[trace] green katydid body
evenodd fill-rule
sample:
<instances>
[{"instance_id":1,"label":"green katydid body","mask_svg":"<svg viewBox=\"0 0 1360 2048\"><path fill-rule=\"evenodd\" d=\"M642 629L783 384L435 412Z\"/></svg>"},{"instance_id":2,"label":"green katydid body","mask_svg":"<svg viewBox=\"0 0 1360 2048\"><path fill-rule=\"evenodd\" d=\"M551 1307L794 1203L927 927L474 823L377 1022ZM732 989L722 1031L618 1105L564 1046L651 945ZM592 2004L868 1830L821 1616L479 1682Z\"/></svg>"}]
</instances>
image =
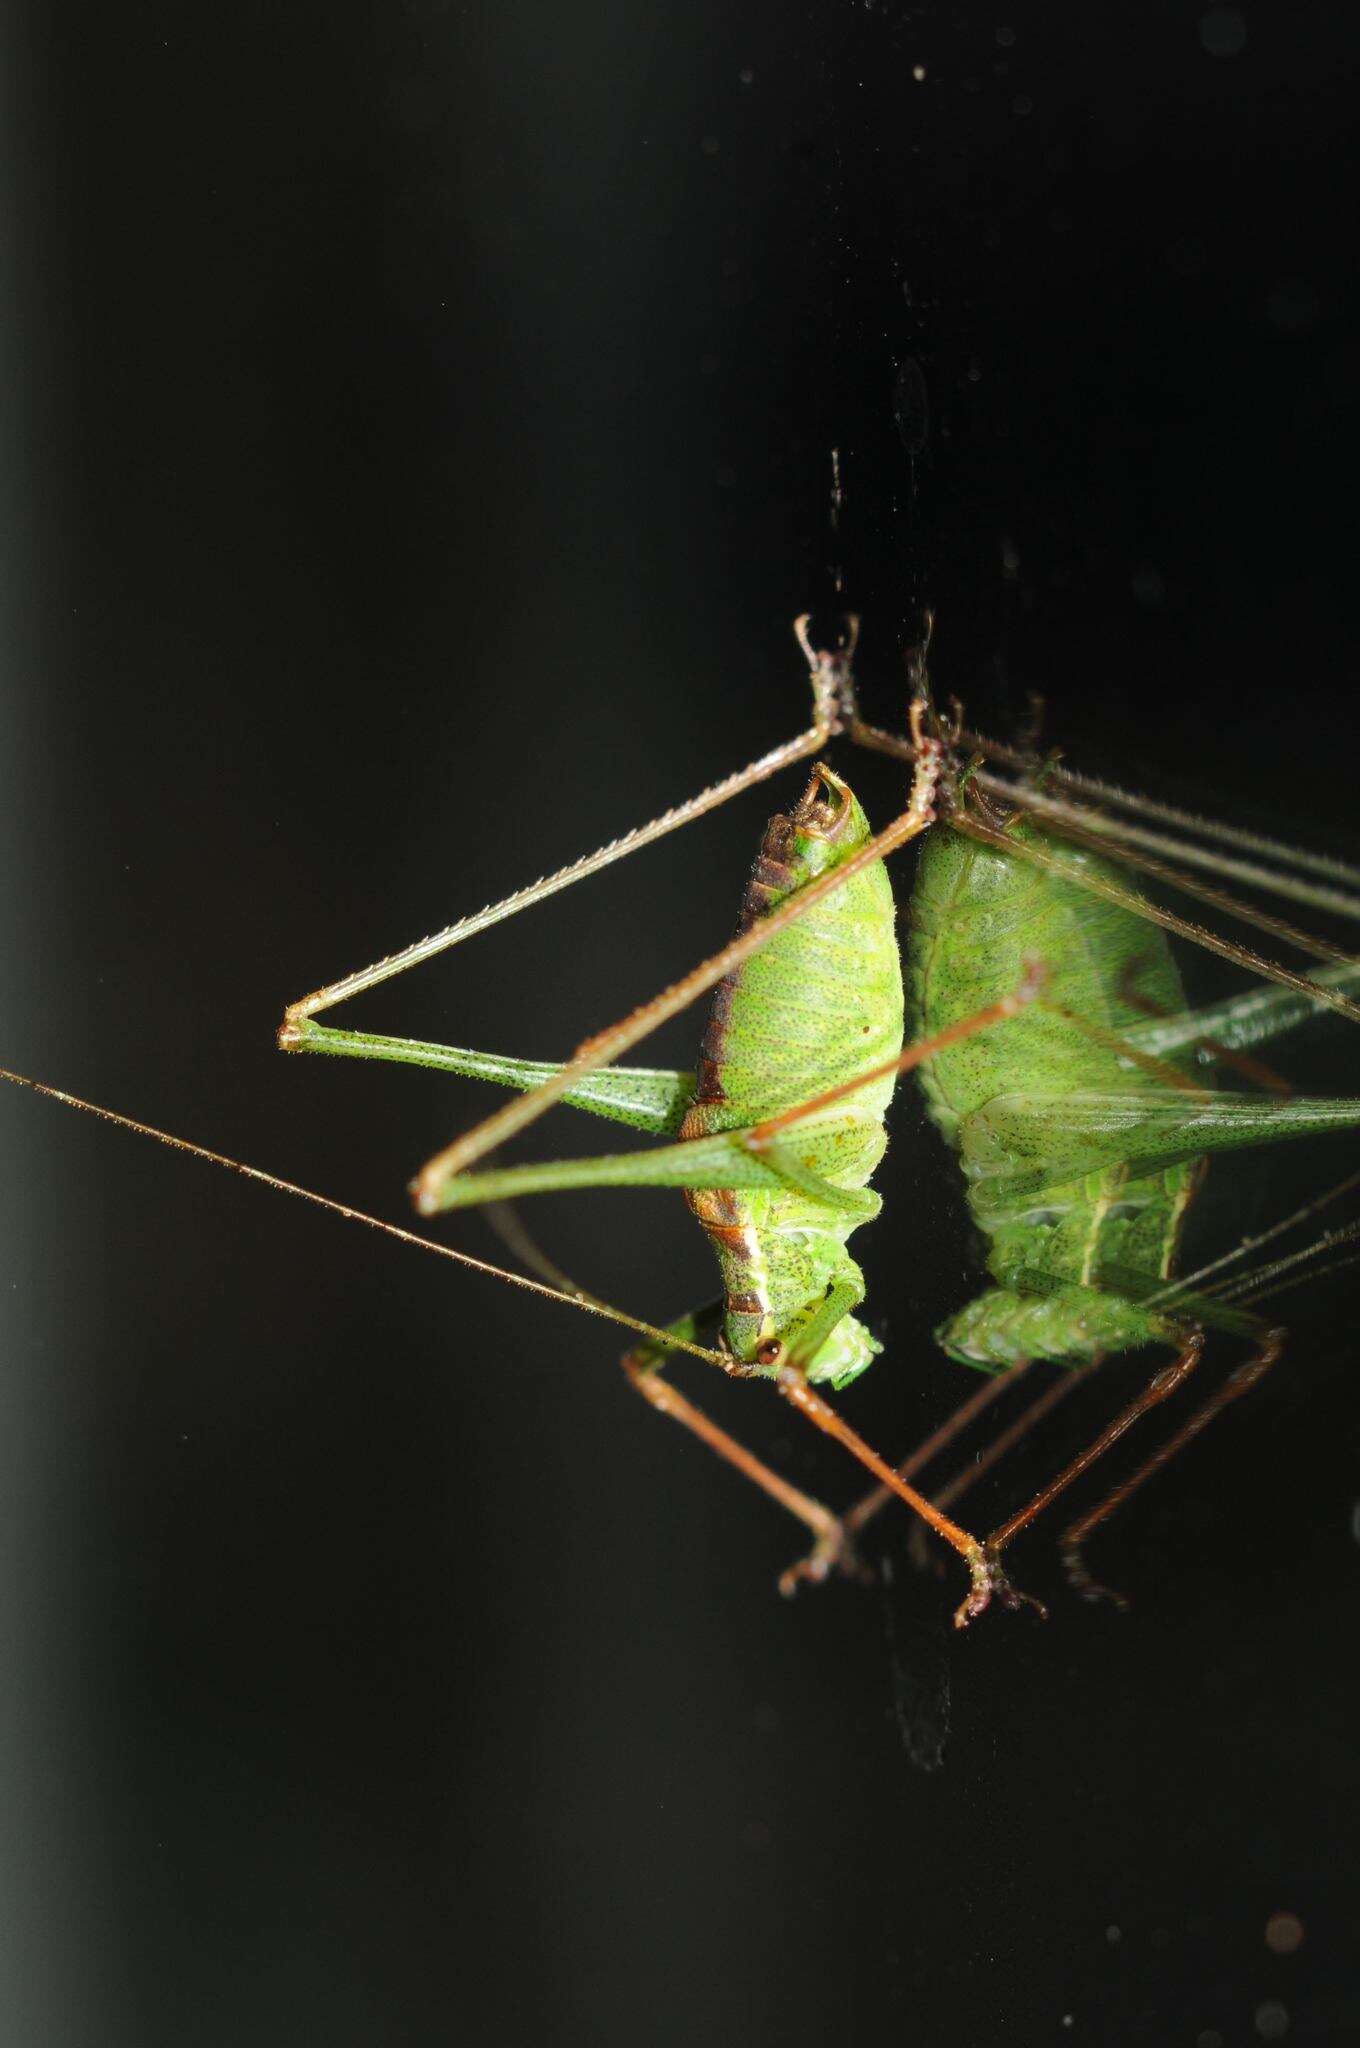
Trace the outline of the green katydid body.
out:
<instances>
[{"instance_id":1,"label":"green katydid body","mask_svg":"<svg viewBox=\"0 0 1360 2048\"><path fill-rule=\"evenodd\" d=\"M1005 1023L934 1053L920 1067L928 1109L959 1157L995 1283L939 1332L945 1349L960 1360L995 1369L1022 1359L1081 1362L1180 1333L1173 1307L1146 1305L1172 1272L1182 1220L1207 1153L1360 1124L1360 1104L1349 1100L1271 1100L1210 1090L1195 1063L1201 1033L1257 1045L1298 1023L1314 1006L1277 987L1189 1016L1171 950L1117 863L1068 848L1058 872L1019 857L1048 836L1027 820L1010 822L1005 853L944 824L927 836L912 897L906 1014L913 1039L932 1036L1012 995L1036 960L1046 973L1042 998ZM764 1140L759 1125L893 1060L904 1043L904 997L889 877L877 861L815 904L718 985L698 1073L614 1067L590 1073L563 1093L563 1103L675 1142L657 1148L449 1175L424 1205L445 1210L560 1188L679 1187L710 1237L723 1274L723 1347L741 1370L769 1375L776 1345L815 1381L849 1382L880 1348L853 1313L866 1290L846 1240L882 1206L867 1184L883 1152L893 1076L878 1077ZM853 856L871 830L848 785L819 765L798 805L768 825L741 913L741 930ZM337 1029L302 1016L289 1029L292 1049L419 1063L529 1091L560 1071L556 1065ZM1127 908L1091 893L1086 881L1117 881ZM1127 1055L1145 1047L1152 1071Z\"/></svg>"},{"instance_id":2,"label":"green katydid body","mask_svg":"<svg viewBox=\"0 0 1360 2048\"><path fill-rule=\"evenodd\" d=\"M686 1201L709 1235L721 1267L725 1294L724 1342L735 1358L759 1371L761 1349L776 1341L802 1359L809 1378L844 1385L861 1373L881 1347L848 1309L864 1297L863 1275L845 1247L850 1231L879 1212L880 1197L839 1204L834 1197L864 1190L887 1145L883 1120L895 1086L892 1066L904 1044L904 996L892 891L880 861L853 877L719 984L703 1042L694 1099L680 1130L685 1139L759 1124L877 1067L889 1070L828 1110L802 1121L778 1146L784 1184L766 1189L718 1188L688 1192ZM738 932L855 852L871 835L865 815L845 783L820 766L792 814L770 821L746 892ZM813 1327L831 1308L838 1318L820 1343Z\"/></svg>"},{"instance_id":3,"label":"green katydid body","mask_svg":"<svg viewBox=\"0 0 1360 2048\"><path fill-rule=\"evenodd\" d=\"M768 1143L749 1142L761 1121L898 1057L903 1043L904 997L891 887L883 862L873 862L784 929L717 986L698 1075L616 1067L591 1074L561 1098L573 1107L679 1141L656 1149L459 1174L442 1183L430 1208L463 1207L557 1188L678 1186L711 1238L723 1275L722 1343L737 1365L754 1376L774 1376L770 1346L798 1362L810 1381L843 1385L863 1371L880 1347L851 1311L865 1296L864 1276L845 1248L850 1232L879 1213L881 1201L866 1185L885 1148L884 1116L895 1085L891 1071ZM797 806L768 824L741 911L739 931L850 859L871 837L867 818L846 783L820 763ZM441 1067L527 1091L559 1070L552 1065L336 1029L301 1017L290 1029L289 1048Z\"/></svg>"},{"instance_id":4,"label":"green katydid body","mask_svg":"<svg viewBox=\"0 0 1360 2048\"><path fill-rule=\"evenodd\" d=\"M1026 861L1025 849L1052 841L1030 821L1017 817L1005 830L1012 854L953 829L933 833L922 851L912 901L907 977L909 1025L913 1036L931 1036L995 1001L1021 979L1027 962L1043 963L1043 996L999 1031L978 1034L923 1061L919 1073L929 1113L961 1160L972 1215L989 1242L988 1267L995 1283L936 1332L949 1356L991 1370L1039 1360L1079 1365L1154 1341L1180 1342L1187 1322L1168 1297L1186 1211L1211 1153L1360 1123L1360 1106L1348 1099L1275 1100L1216 1091L1195 1061L1196 1049L1216 1030L1256 1044L1293 1027L1307 1010L1283 991L1257 992L1188 1018L1179 974L1164 933L1143 914L1126 870L1090 851L1068 847L1056 866ZM1091 891L1092 882L1115 884L1127 908Z\"/></svg>"},{"instance_id":5,"label":"green katydid body","mask_svg":"<svg viewBox=\"0 0 1360 2048\"><path fill-rule=\"evenodd\" d=\"M593 870L612 848L289 1008L279 1039L284 1048L418 1064L537 1094L670 1141L635 1151L463 1171L508 1126L494 1117L426 1166L413 1188L422 1214L558 1189L677 1187L710 1238L722 1273L722 1301L663 1330L603 1305L559 1276L540 1290L602 1310L646 1338L623 1362L646 1398L687 1425L815 1532L814 1552L784 1580L821 1576L848 1557L846 1525L770 1471L661 1380L670 1353L686 1349L739 1375L765 1376L965 1556L974 1584L960 1622L1009 1590L997 1559L1033 1506L983 1546L894 1473L807 1384L851 1382L881 1349L855 1314L866 1287L847 1240L882 1208L868 1184L886 1146L885 1120L899 1063L919 1065L928 1110L959 1158L994 1283L938 1333L949 1354L987 1369L1046 1359L1075 1365L1158 1340L1177 1345L1176 1384L1198 1356L1197 1309L1171 1281L1183 1220L1206 1156L1216 1151L1360 1124L1360 1101L1232 1095L1209 1086L1198 1063L1203 1042L1260 1044L1290 1028L1360 973L1353 962L1190 1015L1167 941L1118 863L1059 842L1020 813L1003 825L955 779L916 711L912 803L876 840L849 786L820 764L794 809L768 824L731 947L614 1028L613 1049L626 1050L660 1014L677 1015L689 985L716 988L697 1074L616 1066L596 1039L568 1067L322 1025L314 1013ZM879 854L925 828L943 788L946 820L927 837L913 893L905 997L890 881ZM1100 1442L1112 1442L1172 1381L1165 1372ZM639 845L685 814L685 806L627 841ZM722 1349L697 1341L717 1317ZM826 732L825 723L797 741L794 758ZM1258 1375L1279 1349L1274 1341L1252 1363Z\"/></svg>"},{"instance_id":6,"label":"green katydid body","mask_svg":"<svg viewBox=\"0 0 1360 2048\"><path fill-rule=\"evenodd\" d=\"M961 1361L1000 1369L1026 1359L1080 1362L1175 1334L1171 1320L1140 1304L1172 1271L1183 1219L1203 1166L1198 1157L1139 1174L1117 1157L1079 1178L1033 1187L1033 1174L1016 1184L1007 1106L1060 1130L1071 1097L1120 1095L1135 1115L1139 1100L1164 1102L1176 1071L1191 1079L1193 1061L1186 1051L1164 1057L1160 1079L1121 1053L1151 1012L1170 1017L1186 1008L1180 977L1164 934L1145 918L1094 897L1076 877L1096 873L1127 884L1126 876L1092 853L1070 855L1071 880L953 831L932 833L922 853L912 898L907 982L913 1035L932 1036L1017 986L1029 959L1045 963L1044 997L999 1031L979 1034L924 1061L919 1076L930 1115L961 1159L973 1216L990 1243L988 1266L995 1283L937 1332L944 1350ZM1022 843L1037 835L1023 820L1009 830Z\"/></svg>"}]
</instances>

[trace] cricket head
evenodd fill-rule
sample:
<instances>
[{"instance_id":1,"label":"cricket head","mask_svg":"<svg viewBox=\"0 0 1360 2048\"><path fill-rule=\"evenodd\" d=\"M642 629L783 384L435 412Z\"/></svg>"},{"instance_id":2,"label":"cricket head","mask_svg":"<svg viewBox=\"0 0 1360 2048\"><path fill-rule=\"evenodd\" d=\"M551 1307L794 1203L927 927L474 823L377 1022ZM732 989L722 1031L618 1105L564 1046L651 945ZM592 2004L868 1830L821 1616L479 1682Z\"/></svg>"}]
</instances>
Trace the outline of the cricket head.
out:
<instances>
[{"instance_id":1,"label":"cricket head","mask_svg":"<svg viewBox=\"0 0 1360 2048\"><path fill-rule=\"evenodd\" d=\"M838 1391L852 1384L884 1347L854 1315L844 1314L813 1355L802 1364L805 1377L812 1385L827 1385ZM755 1348L754 1361L761 1374L776 1378L789 1361L792 1347L789 1338L767 1340Z\"/></svg>"},{"instance_id":2,"label":"cricket head","mask_svg":"<svg viewBox=\"0 0 1360 2048\"><path fill-rule=\"evenodd\" d=\"M815 1384L828 1384L838 1391L851 1384L883 1349L882 1345L856 1317L847 1314L840 1321L812 1360L808 1368L808 1380Z\"/></svg>"}]
</instances>

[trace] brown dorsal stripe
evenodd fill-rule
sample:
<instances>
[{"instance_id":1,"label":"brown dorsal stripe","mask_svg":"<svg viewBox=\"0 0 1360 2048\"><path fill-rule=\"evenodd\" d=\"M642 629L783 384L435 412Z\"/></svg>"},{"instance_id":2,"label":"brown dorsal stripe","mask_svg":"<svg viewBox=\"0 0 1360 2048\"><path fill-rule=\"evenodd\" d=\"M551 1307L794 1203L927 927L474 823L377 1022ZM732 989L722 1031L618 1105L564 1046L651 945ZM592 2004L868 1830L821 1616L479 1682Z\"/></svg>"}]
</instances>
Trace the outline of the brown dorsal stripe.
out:
<instances>
[{"instance_id":1,"label":"brown dorsal stripe","mask_svg":"<svg viewBox=\"0 0 1360 2048\"><path fill-rule=\"evenodd\" d=\"M753 1292L729 1293L726 1298L726 1309L729 1314L744 1314L762 1317L766 1311L766 1304L757 1293Z\"/></svg>"},{"instance_id":2,"label":"brown dorsal stripe","mask_svg":"<svg viewBox=\"0 0 1360 2048\"><path fill-rule=\"evenodd\" d=\"M794 887L798 877L787 857L794 850L795 828L791 818L779 814L769 820L748 881L734 932L739 937ZM717 985L701 1045L694 1103L709 1105L727 1100L721 1077L733 997L742 977L740 968Z\"/></svg>"}]
</instances>

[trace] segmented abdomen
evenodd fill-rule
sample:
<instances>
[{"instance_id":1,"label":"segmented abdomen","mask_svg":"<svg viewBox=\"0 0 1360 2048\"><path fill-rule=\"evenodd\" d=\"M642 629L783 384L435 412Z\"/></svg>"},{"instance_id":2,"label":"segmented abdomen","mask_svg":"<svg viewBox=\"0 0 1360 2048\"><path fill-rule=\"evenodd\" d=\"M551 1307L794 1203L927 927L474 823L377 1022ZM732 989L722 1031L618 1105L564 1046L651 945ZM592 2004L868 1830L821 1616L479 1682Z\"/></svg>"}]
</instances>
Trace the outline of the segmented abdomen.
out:
<instances>
[{"instance_id":1,"label":"segmented abdomen","mask_svg":"<svg viewBox=\"0 0 1360 2048\"><path fill-rule=\"evenodd\" d=\"M891 887L882 863L874 863L799 918L718 985L702 1044L695 1100L686 1129L691 1136L758 1122L900 1053L903 1033L903 990ZM826 871L844 862L871 835L863 813L846 785L821 767L793 815L770 820L744 897L738 932ZM881 1117L893 1092L890 1078L854 1101L859 1112ZM820 785L829 785L835 806L816 793Z\"/></svg>"},{"instance_id":2,"label":"segmented abdomen","mask_svg":"<svg viewBox=\"0 0 1360 2048\"><path fill-rule=\"evenodd\" d=\"M756 1124L898 1056L903 1040L903 990L890 883L881 863L873 863L794 921L718 986L703 1040L694 1100L680 1133L692 1138ZM686 1194L687 1203L708 1233L722 1269L727 1308L725 1335L735 1355L749 1361L766 1338L783 1332L832 1285L848 1277L862 1290L860 1275L844 1247L853 1225L844 1212L792 1185L772 1191L702 1190ZM871 836L865 816L846 785L820 765L796 810L769 823L743 902L739 932L854 853ZM782 1141L809 1171L846 1189L865 1187L885 1148L884 1116L895 1082L889 1074L838 1106L831 1118L794 1127ZM847 1314L814 1377L848 1378L864 1366L877 1347L862 1326Z\"/></svg>"},{"instance_id":3,"label":"segmented abdomen","mask_svg":"<svg viewBox=\"0 0 1360 2048\"><path fill-rule=\"evenodd\" d=\"M1151 1013L1174 1014L1185 1008L1180 978L1163 933L1134 911L1111 904L1066 878L947 830L936 830L923 849L913 894L908 956L908 1010L912 1035L931 1035L1014 990L1035 959L1045 968L1043 1001L1010 1020L925 1062L919 1074L929 1113L955 1147L963 1120L999 1098L1015 1096L1050 1106L1060 1126L1065 1096L1082 1091L1131 1094L1168 1087L1166 1070L1151 1073L1121 1057L1118 1038ZM1098 1283L1102 1269L1153 1281L1169 1272L1198 1167L1192 1163L1134 1180L1118 1165L1022 1203L1012 1215L982 1186L970 1188L970 1207L991 1242L988 1267L1004 1284L1023 1268L1081 1285ZM1137 895L1128 874L1092 854L1060 848L1076 872L1090 871ZM1017 840L1054 846L1024 822L1010 828ZM1188 1074L1189 1055L1171 1064Z\"/></svg>"}]
</instances>

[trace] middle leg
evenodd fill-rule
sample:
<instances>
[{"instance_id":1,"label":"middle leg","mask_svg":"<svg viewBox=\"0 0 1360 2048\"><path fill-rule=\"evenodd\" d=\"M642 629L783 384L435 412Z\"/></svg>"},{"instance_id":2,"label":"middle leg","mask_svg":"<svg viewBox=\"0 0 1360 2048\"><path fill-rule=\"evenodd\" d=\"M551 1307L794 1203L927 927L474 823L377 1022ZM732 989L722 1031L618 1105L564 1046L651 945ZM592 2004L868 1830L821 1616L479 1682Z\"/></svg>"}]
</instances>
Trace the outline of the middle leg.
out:
<instances>
[{"instance_id":1,"label":"middle leg","mask_svg":"<svg viewBox=\"0 0 1360 2048\"><path fill-rule=\"evenodd\" d=\"M1182 1349L1172 1363L1159 1371L1136 1399L1127 1405L1106 1428L1025 1505L994 1530L983 1547L986 1556L997 1563L1007 1546L1094 1464L1146 1413L1176 1392L1197 1366L1203 1351L1205 1340L1203 1329L1196 1327L1188 1333Z\"/></svg>"},{"instance_id":2,"label":"middle leg","mask_svg":"<svg viewBox=\"0 0 1360 2048\"><path fill-rule=\"evenodd\" d=\"M991 1405L994 1400L1028 1368L1024 1362L1006 1373L988 1377L932 1432L894 1467L899 1480L910 1480ZM853 1536L897 1496L891 1487L879 1483L843 1514L842 1521L848 1535ZM825 1575L815 1550L788 1567L780 1583L791 1591L803 1579L817 1584ZM920 1536L924 1542L924 1525L918 1522L912 1526L912 1541ZM937 1497L937 1506L948 1505Z\"/></svg>"},{"instance_id":3,"label":"middle leg","mask_svg":"<svg viewBox=\"0 0 1360 2048\"><path fill-rule=\"evenodd\" d=\"M1082 1547L1092 1532L1118 1510L1149 1479L1191 1442L1221 1411L1256 1385L1277 1361L1287 1335L1281 1328L1267 1332L1254 1353L1231 1372L1224 1382L1138 1468L1063 1532L1059 1548L1068 1583L1087 1600L1108 1599L1121 1608L1128 1606L1126 1597L1095 1580L1085 1563Z\"/></svg>"},{"instance_id":4,"label":"middle leg","mask_svg":"<svg viewBox=\"0 0 1360 2048\"><path fill-rule=\"evenodd\" d=\"M661 1368L668 1353L662 1343L646 1342L627 1353L621 1362L628 1380L655 1410L686 1427L720 1457L808 1528L815 1539L814 1552L822 1561L820 1577L837 1568L851 1576L863 1576L845 1528L833 1511L783 1478L714 1421L665 1378ZM711 1342L721 1324L723 1304L718 1302L680 1319L667 1334L705 1345ZM780 1589L786 1595L794 1589L781 1578Z\"/></svg>"},{"instance_id":5,"label":"middle leg","mask_svg":"<svg viewBox=\"0 0 1360 2048\"><path fill-rule=\"evenodd\" d=\"M955 1625L962 1628L982 1613L994 1598L1012 1610L1026 1604L1044 1616L1046 1609L1010 1585L996 1552L936 1508L929 1500L899 1475L809 1383L802 1363L781 1345L772 1345L762 1363L777 1368L778 1389L798 1412L850 1452L881 1483L908 1506L962 1557L970 1572L971 1590L955 1612Z\"/></svg>"}]
</instances>

